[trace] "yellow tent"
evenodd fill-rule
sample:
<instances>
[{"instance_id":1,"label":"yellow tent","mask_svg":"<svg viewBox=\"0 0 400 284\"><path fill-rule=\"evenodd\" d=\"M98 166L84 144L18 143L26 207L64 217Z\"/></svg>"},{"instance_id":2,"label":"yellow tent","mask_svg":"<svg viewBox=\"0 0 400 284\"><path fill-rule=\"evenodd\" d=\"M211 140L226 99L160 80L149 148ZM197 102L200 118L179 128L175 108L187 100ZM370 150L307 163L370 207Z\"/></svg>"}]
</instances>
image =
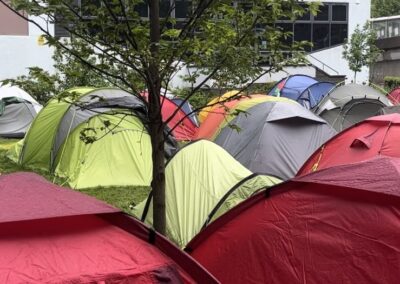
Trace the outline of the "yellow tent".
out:
<instances>
[{"instance_id":1,"label":"yellow tent","mask_svg":"<svg viewBox=\"0 0 400 284\"><path fill-rule=\"evenodd\" d=\"M203 108L198 117L199 117L200 124L201 123L205 120L209 113L216 107L220 106L221 105L217 103L220 102L224 102L228 100L231 97L235 96L239 94L239 91L235 90L233 90L228 92L227 92L222 95L215 98L208 102L207 107Z\"/></svg>"}]
</instances>

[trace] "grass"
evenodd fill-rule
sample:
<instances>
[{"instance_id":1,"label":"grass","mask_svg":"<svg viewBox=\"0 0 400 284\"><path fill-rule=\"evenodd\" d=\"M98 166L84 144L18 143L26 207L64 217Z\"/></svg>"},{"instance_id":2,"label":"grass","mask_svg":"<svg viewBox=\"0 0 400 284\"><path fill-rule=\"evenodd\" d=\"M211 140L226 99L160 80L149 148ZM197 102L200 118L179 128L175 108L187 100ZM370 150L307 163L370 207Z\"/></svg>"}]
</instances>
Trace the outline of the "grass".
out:
<instances>
[{"instance_id":1,"label":"grass","mask_svg":"<svg viewBox=\"0 0 400 284\"><path fill-rule=\"evenodd\" d=\"M132 213L130 207L139 203L147 197L149 191L149 187L136 187L133 186L129 187L100 187L77 190L83 193L94 197L112 205L128 213ZM21 171L32 171L17 164L7 158L7 151L19 140L13 139L4 139L0 138L0 173L3 174ZM45 172L35 172L44 177L52 183L55 179L55 183L60 185L62 181L56 178L52 174Z\"/></svg>"}]
</instances>

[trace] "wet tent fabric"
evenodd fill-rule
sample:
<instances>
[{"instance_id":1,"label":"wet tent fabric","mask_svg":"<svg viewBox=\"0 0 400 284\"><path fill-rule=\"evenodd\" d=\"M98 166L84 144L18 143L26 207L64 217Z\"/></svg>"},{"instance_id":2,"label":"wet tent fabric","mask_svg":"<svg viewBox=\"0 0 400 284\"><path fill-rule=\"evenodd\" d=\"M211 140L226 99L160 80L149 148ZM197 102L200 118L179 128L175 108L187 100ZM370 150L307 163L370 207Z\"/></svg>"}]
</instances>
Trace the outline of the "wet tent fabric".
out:
<instances>
[{"instance_id":1,"label":"wet tent fabric","mask_svg":"<svg viewBox=\"0 0 400 284\"><path fill-rule=\"evenodd\" d=\"M0 136L10 138L23 138L34 118L41 108L41 105L34 100L31 96L21 89L15 86L4 85L0 87Z\"/></svg>"},{"instance_id":2,"label":"wet tent fabric","mask_svg":"<svg viewBox=\"0 0 400 284\"><path fill-rule=\"evenodd\" d=\"M251 171L275 176L281 179L285 180L294 176L309 156L325 142L337 133L322 119L298 104L294 102L272 101L266 101L253 106L245 111L247 113L242 113L236 116L230 123L240 128L239 132L226 125L216 137L214 142L222 147L243 165Z\"/></svg>"},{"instance_id":3,"label":"wet tent fabric","mask_svg":"<svg viewBox=\"0 0 400 284\"><path fill-rule=\"evenodd\" d=\"M1 252L0 265L0 283L158 283L162 282L181 283L215 283L215 279L202 268L192 259L155 232L150 230L141 223L125 214L119 210L86 195L53 185L38 175L31 173L16 173L0 177L0 248Z\"/></svg>"},{"instance_id":4,"label":"wet tent fabric","mask_svg":"<svg viewBox=\"0 0 400 284\"><path fill-rule=\"evenodd\" d=\"M212 112L209 113L207 117L204 121L200 126L196 135L196 139L203 139L214 140L217 135L218 135L222 128L229 124L231 120L235 118L236 114L242 112L246 112L250 108L258 104L269 101L276 102L274 101L279 101L291 103L296 103L289 99L270 96L255 94L247 96L244 96L228 102L213 108Z\"/></svg>"},{"instance_id":5,"label":"wet tent fabric","mask_svg":"<svg viewBox=\"0 0 400 284\"><path fill-rule=\"evenodd\" d=\"M306 75L292 75L283 79L275 85L273 89L269 93L269 95L274 96L281 97L285 97L293 100L298 101L302 93L309 87L314 84L318 82L318 81L311 77Z\"/></svg>"},{"instance_id":6,"label":"wet tent fabric","mask_svg":"<svg viewBox=\"0 0 400 284\"><path fill-rule=\"evenodd\" d=\"M313 110L317 114L323 118L338 131L341 131L369 117L377 115L381 108L392 105L386 95L371 87L364 85L360 85L352 83L347 85L339 86L329 93Z\"/></svg>"},{"instance_id":7,"label":"wet tent fabric","mask_svg":"<svg viewBox=\"0 0 400 284\"><path fill-rule=\"evenodd\" d=\"M175 116L167 123L168 127L172 130L172 134L176 140L181 141L189 141L193 140L198 128L198 124L184 111L188 111L192 108L188 103L183 105L181 109L178 110L178 106L180 106L179 99L175 99L172 94L165 90L161 92L162 97L160 98L162 106L161 112L163 121L165 121L173 115ZM142 95L147 101L148 95L148 91L143 91Z\"/></svg>"},{"instance_id":8,"label":"wet tent fabric","mask_svg":"<svg viewBox=\"0 0 400 284\"><path fill-rule=\"evenodd\" d=\"M390 92L388 96L389 100L394 104L392 105L399 105L400 103L400 87L398 87L394 89Z\"/></svg>"},{"instance_id":9,"label":"wet tent fabric","mask_svg":"<svg viewBox=\"0 0 400 284\"><path fill-rule=\"evenodd\" d=\"M240 96L240 92L237 90L233 90L227 92L220 96L216 97L209 101L206 107L202 109L199 113L199 119L200 123L204 122L208 115L214 112L215 108L218 108L222 105L218 104L220 102L224 104L229 103L231 98L235 96L241 97Z\"/></svg>"},{"instance_id":10,"label":"wet tent fabric","mask_svg":"<svg viewBox=\"0 0 400 284\"><path fill-rule=\"evenodd\" d=\"M199 127L200 124L197 117L195 111L194 113L193 108L191 105L188 101L184 102L185 101L181 98L175 97L171 99L173 103L174 102L179 108L181 106L183 112L187 115L188 115L189 119L193 122L196 127Z\"/></svg>"},{"instance_id":11,"label":"wet tent fabric","mask_svg":"<svg viewBox=\"0 0 400 284\"><path fill-rule=\"evenodd\" d=\"M378 116L367 119L340 133L333 137L312 154L308 160L304 164L297 174L297 176L305 175L314 171L335 166L358 162L378 156L382 155L400 158L400 149L398 146L400 142L400 114L391 114L387 115Z\"/></svg>"},{"instance_id":12,"label":"wet tent fabric","mask_svg":"<svg viewBox=\"0 0 400 284\"><path fill-rule=\"evenodd\" d=\"M329 168L279 185L256 195L240 204L206 228L186 247L188 252L222 283L394 283L398 283L400 256L400 238L398 238L400 209L400 159L394 158L382 157L359 163Z\"/></svg>"},{"instance_id":13,"label":"wet tent fabric","mask_svg":"<svg viewBox=\"0 0 400 284\"><path fill-rule=\"evenodd\" d=\"M166 212L167 236L179 246L183 247L205 226L259 190L277 184L280 180L273 177L254 174L241 165L219 146L207 140L199 140L186 146L176 153L166 166ZM153 221L152 210L152 194L144 201L135 208L135 215L150 225Z\"/></svg>"},{"instance_id":14,"label":"wet tent fabric","mask_svg":"<svg viewBox=\"0 0 400 284\"><path fill-rule=\"evenodd\" d=\"M299 97L297 101L302 105L308 109L311 109L315 107L335 86L335 84L328 82L317 82L304 90Z\"/></svg>"},{"instance_id":15,"label":"wet tent fabric","mask_svg":"<svg viewBox=\"0 0 400 284\"><path fill-rule=\"evenodd\" d=\"M172 129L172 133L176 140L181 141L189 141L193 140L198 128L194 122L190 119L181 108L174 116L168 124L169 128ZM177 104L173 101L165 97L162 108L162 116L164 121L170 118L174 113L177 109Z\"/></svg>"},{"instance_id":16,"label":"wet tent fabric","mask_svg":"<svg viewBox=\"0 0 400 284\"><path fill-rule=\"evenodd\" d=\"M58 176L66 178L70 186L76 188L83 188L101 186L122 186L135 185L146 186L150 184L152 172L151 157L151 145L150 138L143 123L146 112L145 105L137 98L123 91L116 89L104 89L79 88L68 91L79 97L77 105L72 105L65 100L52 99L39 114L34 121L22 144L17 144L14 149L10 151L10 157L25 167L53 172ZM94 135L98 139L93 143L86 143L80 138L83 129L89 129L85 134L90 137Z\"/></svg>"},{"instance_id":17,"label":"wet tent fabric","mask_svg":"<svg viewBox=\"0 0 400 284\"><path fill-rule=\"evenodd\" d=\"M388 106L381 109L380 110L378 114L381 115L385 115L389 114L400 113L400 105L396 105L392 106Z\"/></svg>"}]
</instances>

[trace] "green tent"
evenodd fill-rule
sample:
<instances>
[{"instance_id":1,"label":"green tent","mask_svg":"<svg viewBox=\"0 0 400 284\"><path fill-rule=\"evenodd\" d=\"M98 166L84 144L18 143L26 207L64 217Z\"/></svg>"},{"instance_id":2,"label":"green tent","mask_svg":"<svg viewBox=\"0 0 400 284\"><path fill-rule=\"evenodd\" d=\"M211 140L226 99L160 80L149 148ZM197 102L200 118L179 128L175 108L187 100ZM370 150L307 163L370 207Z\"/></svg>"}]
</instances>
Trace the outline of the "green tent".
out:
<instances>
[{"instance_id":1,"label":"green tent","mask_svg":"<svg viewBox=\"0 0 400 284\"><path fill-rule=\"evenodd\" d=\"M183 247L204 227L221 215L256 192L264 188L279 183L279 179L269 176L254 174L240 164L221 147L207 140L198 140L182 148L168 163L166 167L166 202L167 236L179 246ZM148 199L137 205L134 209L135 215L147 223L152 225L152 197L151 192Z\"/></svg>"},{"instance_id":2,"label":"green tent","mask_svg":"<svg viewBox=\"0 0 400 284\"><path fill-rule=\"evenodd\" d=\"M92 88L76 88L67 91L68 96L60 100L55 98L49 101L35 119L25 138L10 151L11 158L26 167L48 171L60 177L66 178L70 186L74 188L85 188L101 186L149 186L152 178L152 168L151 141L143 122L146 115L146 106L140 99L122 90L109 88L96 89ZM93 143L85 143L80 137L83 133L97 138ZM71 104L72 96L75 103Z\"/></svg>"}]
</instances>

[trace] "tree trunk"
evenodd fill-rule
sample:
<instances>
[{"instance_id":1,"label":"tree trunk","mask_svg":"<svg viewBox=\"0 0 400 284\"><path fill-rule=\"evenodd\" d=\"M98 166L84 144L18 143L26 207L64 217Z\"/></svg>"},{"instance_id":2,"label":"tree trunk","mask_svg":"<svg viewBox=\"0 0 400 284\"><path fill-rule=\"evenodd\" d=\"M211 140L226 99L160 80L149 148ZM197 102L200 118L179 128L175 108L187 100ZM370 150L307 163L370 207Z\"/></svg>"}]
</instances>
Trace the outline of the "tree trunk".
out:
<instances>
[{"instance_id":1,"label":"tree trunk","mask_svg":"<svg viewBox=\"0 0 400 284\"><path fill-rule=\"evenodd\" d=\"M356 79L357 71L354 71L354 83L356 84L357 83Z\"/></svg>"},{"instance_id":2,"label":"tree trunk","mask_svg":"<svg viewBox=\"0 0 400 284\"><path fill-rule=\"evenodd\" d=\"M150 132L152 147L153 177L151 185L153 193L153 224L156 231L165 235L166 226L165 205L165 175L164 152L164 126L161 115L160 94L161 84L159 68L159 50L158 46L160 39L159 1L160 0L148 0L149 10L150 38L151 44L150 49L152 57L149 63L149 82L148 86L149 92L149 106Z\"/></svg>"}]
</instances>

